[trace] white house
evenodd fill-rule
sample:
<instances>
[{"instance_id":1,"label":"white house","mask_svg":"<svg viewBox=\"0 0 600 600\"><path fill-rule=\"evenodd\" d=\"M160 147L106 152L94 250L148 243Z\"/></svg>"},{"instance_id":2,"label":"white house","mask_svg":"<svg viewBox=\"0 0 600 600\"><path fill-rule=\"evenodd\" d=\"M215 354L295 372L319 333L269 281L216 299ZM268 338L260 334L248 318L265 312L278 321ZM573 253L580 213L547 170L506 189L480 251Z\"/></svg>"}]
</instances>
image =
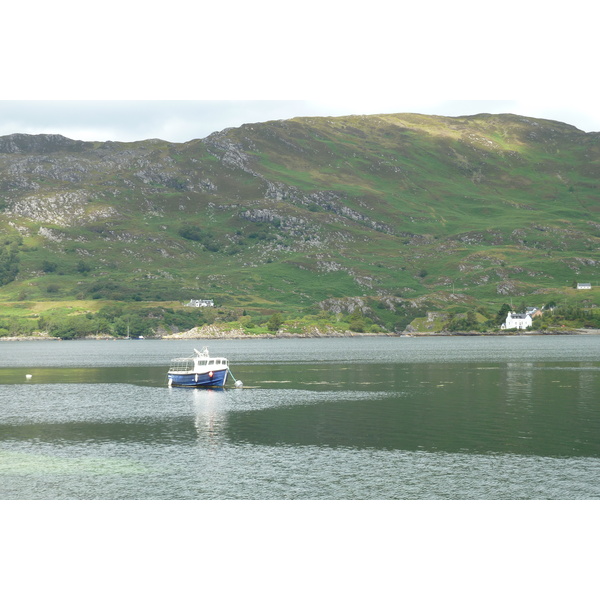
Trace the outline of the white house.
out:
<instances>
[{"instance_id":1,"label":"white house","mask_svg":"<svg viewBox=\"0 0 600 600\"><path fill-rule=\"evenodd\" d=\"M214 307L214 302L213 300L191 299L189 303L184 305L186 306L191 307Z\"/></svg>"},{"instance_id":2,"label":"white house","mask_svg":"<svg viewBox=\"0 0 600 600\"><path fill-rule=\"evenodd\" d=\"M592 288L591 283L577 283L577 289L590 289Z\"/></svg>"},{"instance_id":3,"label":"white house","mask_svg":"<svg viewBox=\"0 0 600 600\"><path fill-rule=\"evenodd\" d=\"M532 319L531 315L527 314L508 312L505 323L501 325L501 329L525 329L528 327L532 326Z\"/></svg>"}]
</instances>

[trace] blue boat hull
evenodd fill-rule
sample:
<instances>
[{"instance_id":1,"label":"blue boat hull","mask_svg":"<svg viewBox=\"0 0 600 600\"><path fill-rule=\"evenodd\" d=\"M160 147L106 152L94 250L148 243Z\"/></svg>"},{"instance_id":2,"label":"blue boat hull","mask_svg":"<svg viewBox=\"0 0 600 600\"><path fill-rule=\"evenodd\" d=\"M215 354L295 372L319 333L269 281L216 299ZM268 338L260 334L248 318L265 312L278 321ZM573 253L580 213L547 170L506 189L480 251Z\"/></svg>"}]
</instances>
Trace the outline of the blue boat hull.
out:
<instances>
[{"instance_id":1,"label":"blue boat hull","mask_svg":"<svg viewBox=\"0 0 600 600\"><path fill-rule=\"evenodd\" d=\"M169 386L190 387L224 387L228 373L228 369L223 369L221 370L215 370L208 373L168 373Z\"/></svg>"}]
</instances>

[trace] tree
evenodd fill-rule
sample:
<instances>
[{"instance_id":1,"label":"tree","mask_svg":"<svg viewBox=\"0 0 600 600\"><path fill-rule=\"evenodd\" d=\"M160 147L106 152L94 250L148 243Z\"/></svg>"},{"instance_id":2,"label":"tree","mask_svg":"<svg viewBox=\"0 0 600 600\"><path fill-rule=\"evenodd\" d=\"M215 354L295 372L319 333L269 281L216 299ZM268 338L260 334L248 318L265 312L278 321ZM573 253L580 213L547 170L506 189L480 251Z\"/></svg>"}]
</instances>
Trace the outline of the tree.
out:
<instances>
[{"instance_id":1,"label":"tree","mask_svg":"<svg viewBox=\"0 0 600 600\"><path fill-rule=\"evenodd\" d=\"M467 312L466 321L466 323L469 329L475 329L478 327L478 323L476 313L472 310L471 310Z\"/></svg>"},{"instance_id":2,"label":"tree","mask_svg":"<svg viewBox=\"0 0 600 600\"><path fill-rule=\"evenodd\" d=\"M16 277L19 271L19 243L7 238L0 246L0 286L4 285L13 281Z\"/></svg>"},{"instance_id":3,"label":"tree","mask_svg":"<svg viewBox=\"0 0 600 600\"><path fill-rule=\"evenodd\" d=\"M366 323L363 315L359 308L355 308L350 316L349 321L349 329L354 332L360 333L364 332L366 327Z\"/></svg>"},{"instance_id":4,"label":"tree","mask_svg":"<svg viewBox=\"0 0 600 600\"><path fill-rule=\"evenodd\" d=\"M456 316L449 321L445 327L446 330L451 331L476 331L480 329L475 311L469 310L466 315L462 314Z\"/></svg>"},{"instance_id":5,"label":"tree","mask_svg":"<svg viewBox=\"0 0 600 600\"><path fill-rule=\"evenodd\" d=\"M275 332L279 330L279 329L283 323L283 318L281 313L274 313L267 322L267 328L271 331Z\"/></svg>"},{"instance_id":6,"label":"tree","mask_svg":"<svg viewBox=\"0 0 600 600\"><path fill-rule=\"evenodd\" d=\"M511 306L505 303L504 303L498 312L496 318L496 325L500 325L505 322L507 316L509 312L513 311L512 310Z\"/></svg>"}]
</instances>

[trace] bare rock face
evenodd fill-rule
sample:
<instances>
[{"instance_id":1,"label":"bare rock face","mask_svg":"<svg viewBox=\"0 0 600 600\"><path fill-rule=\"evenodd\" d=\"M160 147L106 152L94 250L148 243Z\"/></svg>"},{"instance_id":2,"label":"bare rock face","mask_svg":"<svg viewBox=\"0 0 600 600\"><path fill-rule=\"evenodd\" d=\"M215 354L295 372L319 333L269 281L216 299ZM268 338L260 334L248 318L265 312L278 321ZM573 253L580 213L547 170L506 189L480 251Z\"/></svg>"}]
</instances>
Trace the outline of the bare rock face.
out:
<instances>
[{"instance_id":1,"label":"bare rock face","mask_svg":"<svg viewBox=\"0 0 600 600\"><path fill-rule=\"evenodd\" d=\"M344 313L351 313L357 309L363 314L367 309L367 307L365 299L361 297L356 297L352 298L334 298L323 301L319 303L320 308L337 314Z\"/></svg>"},{"instance_id":2,"label":"bare rock face","mask_svg":"<svg viewBox=\"0 0 600 600\"><path fill-rule=\"evenodd\" d=\"M73 140L57 134L41 134L37 135L19 134L14 134L0 137L0 153L7 154L28 154L32 153L43 154L58 152L62 151L75 152L81 151L93 147L93 143Z\"/></svg>"}]
</instances>

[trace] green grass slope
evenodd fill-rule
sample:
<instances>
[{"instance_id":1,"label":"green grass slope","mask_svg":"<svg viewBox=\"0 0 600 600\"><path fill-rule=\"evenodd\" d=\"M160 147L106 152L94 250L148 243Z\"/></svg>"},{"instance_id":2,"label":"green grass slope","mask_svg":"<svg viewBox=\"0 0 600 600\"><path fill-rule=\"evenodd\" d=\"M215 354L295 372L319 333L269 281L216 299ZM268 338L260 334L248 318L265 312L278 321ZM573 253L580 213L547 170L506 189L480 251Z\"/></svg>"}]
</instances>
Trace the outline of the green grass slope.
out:
<instances>
[{"instance_id":1,"label":"green grass slope","mask_svg":"<svg viewBox=\"0 0 600 600\"><path fill-rule=\"evenodd\" d=\"M563 123L510 115L478 115L453 118L408 114L327 118L304 118L245 125L180 145L153 139L135 143L83 143L56 136L6 136L0 139L0 300L5 302L54 300L179 302L201 297L215 299L220 306L263 311L350 310L359 301L376 313L390 312L385 323L430 309L486 305L491 310L508 300L535 305L564 297L584 305L596 305L599 282L600 134L585 133ZM593 290L572 293L572 281L592 282Z\"/></svg>"}]
</instances>

